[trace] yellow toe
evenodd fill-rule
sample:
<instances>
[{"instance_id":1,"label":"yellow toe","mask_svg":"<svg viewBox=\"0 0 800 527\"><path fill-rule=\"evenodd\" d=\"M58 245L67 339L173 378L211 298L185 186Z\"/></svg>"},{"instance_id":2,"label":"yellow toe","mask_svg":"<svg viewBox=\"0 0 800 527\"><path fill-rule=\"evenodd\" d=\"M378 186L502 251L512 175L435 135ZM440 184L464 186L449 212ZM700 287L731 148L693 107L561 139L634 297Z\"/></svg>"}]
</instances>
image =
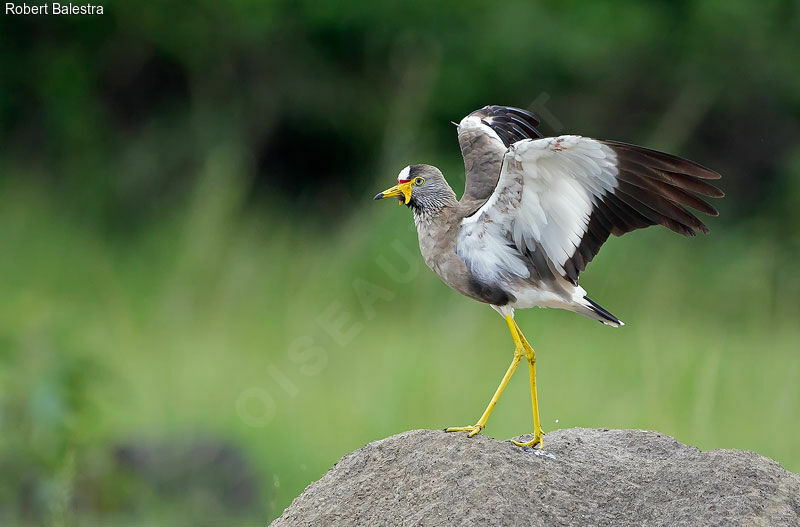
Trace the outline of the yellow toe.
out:
<instances>
[{"instance_id":1,"label":"yellow toe","mask_svg":"<svg viewBox=\"0 0 800 527\"><path fill-rule=\"evenodd\" d=\"M512 440L511 442L515 445L521 447L530 447L532 448L538 445L540 449L542 446L542 436L535 436L534 439L528 442L519 442Z\"/></svg>"},{"instance_id":2,"label":"yellow toe","mask_svg":"<svg viewBox=\"0 0 800 527\"><path fill-rule=\"evenodd\" d=\"M468 437L472 437L477 434L481 432L483 428L483 425L475 424L477 425L458 427L452 427L445 429L445 432L462 432L464 431L469 432Z\"/></svg>"}]
</instances>

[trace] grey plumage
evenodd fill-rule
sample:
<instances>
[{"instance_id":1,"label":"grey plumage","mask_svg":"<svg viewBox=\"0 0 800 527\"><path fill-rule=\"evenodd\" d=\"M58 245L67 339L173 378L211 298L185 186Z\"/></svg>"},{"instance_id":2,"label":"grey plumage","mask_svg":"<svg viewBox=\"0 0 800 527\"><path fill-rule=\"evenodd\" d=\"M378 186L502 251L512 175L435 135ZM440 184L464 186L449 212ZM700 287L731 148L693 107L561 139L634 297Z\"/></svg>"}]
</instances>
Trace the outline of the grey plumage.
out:
<instances>
[{"instance_id":1,"label":"grey plumage","mask_svg":"<svg viewBox=\"0 0 800 527\"><path fill-rule=\"evenodd\" d=\"M423 260L446 284L466 296L489 304L505 318L515 344L513 360L483 414L474 425L446 428L447 432L467 432L469 438L482 431L497 401L524 356L529 365L534 434L532 441L513 443L522 447L541 447L543 435L538 406L535 353L514 319L514 309L538 306L567 309L610 326L622 326L621 321L586 295L586 291L577 284L579 275L611 234L618 236L635 229L660 224L687 237L709 229L684 207L690 207L713 216L718 212L698 196L721 197L723 192L703 180L720 178L715 172L680 158L633 145L568 135L540 139L537 119L525 110L489 105L466 116L458 125L458 137L465 165L466 181L464 194L459 201L439 170L431 165L411 165L399 172L397 185L377 195L375 199L395 197L412 209Z\"/></svg>"},{"instance_id":2,"label":"grey plumage","mask_svg":"<svg viewBox=\"0 0 800 527\"><path fill-rule=\"evenodd\" d=\"M412 210L417 231L420 250L426 265L434 271L445 283L462 294L482 302L491 304L493 300L500 300L497 292L489 291L481 284L475 281L463 260L456 253L456 241L461 221L464 216L464 204L458 201L454 192L438 169L432 165L411 165L409 173L411 180L420 177L425 178L425 184L413 190L408 206Z\"/></svg>"},{"instance_id":3,"label":"grey plumage","mask_svg":"<svg viewBox=\"0 0 800 527\"><path fill-rule=\"evenodd\" d=\"M502 141L496 141L483 130L458 126L458 140L464 161L466 177L465 191L462 197L462 210L468 215L476 210L487 200L495 188L499 177L503 158L509 146L518 141L542 136L536 128L539 124L538 119L528 112L514 108L499 106L487 106L473 112L469 115L478 118L495 132Z\"/></svg>"},{"instance_id":4,"label":"grey plumage","mask_svg":"<svg viewBox=\"0 0 800 527\"><path fill-rule=\"evenodd\" d=\"M406 204L414 213L421 253L427 265L450 287L471 298L492 305L502 314L533 306L566 308L610 325L619 325L619 320L587 297L577 283L579 276L612 233L616 236L657 223L686 236L708 231L707 227L684 207L690 207L713 216L718 211L698 196L721 197L723 192L705 181L721 177L715 172L682 158L629 144L567 136L539 139L538 120L525 110L490 105L472 113L458 124L458 137L466 172L465 192L459 201L439 170L431 165L412 165L401 172L398 182L409 186L410 196Z\"/></svg>"}]
</instances>

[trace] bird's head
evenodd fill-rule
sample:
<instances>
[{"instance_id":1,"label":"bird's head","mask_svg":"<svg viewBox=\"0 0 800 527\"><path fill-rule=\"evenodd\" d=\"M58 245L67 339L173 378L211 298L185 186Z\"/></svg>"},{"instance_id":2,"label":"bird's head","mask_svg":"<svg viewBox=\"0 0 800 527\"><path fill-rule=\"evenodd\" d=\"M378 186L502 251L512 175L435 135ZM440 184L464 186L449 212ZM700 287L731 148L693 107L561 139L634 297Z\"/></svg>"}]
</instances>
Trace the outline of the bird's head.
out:
<instances>
[{"instance_id":1,"label":"bird's head","mask_svg":"<svg viewBox=\"0 0 800 527\"><path fill-rule=\"evenodd\" d=\"M398 174L397 179L398 184L376 195L374 200L397 197L400 205L404 204L415 210L423 211L440 209L455 202L455 195L442 174L435 166L421 164L407 166Z\"/></svg>"}]
</instances>

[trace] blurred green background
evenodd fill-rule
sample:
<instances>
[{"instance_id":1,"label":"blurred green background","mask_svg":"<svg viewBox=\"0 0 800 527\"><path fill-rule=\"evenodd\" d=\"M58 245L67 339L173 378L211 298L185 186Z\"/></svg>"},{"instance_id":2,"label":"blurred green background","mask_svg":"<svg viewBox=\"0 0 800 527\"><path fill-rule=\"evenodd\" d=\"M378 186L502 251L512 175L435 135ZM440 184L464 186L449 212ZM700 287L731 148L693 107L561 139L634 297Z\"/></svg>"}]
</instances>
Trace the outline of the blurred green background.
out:
<instances>
[{"instance_id":1,"label":"blurred green background","mask_svg":"<svg viewBox=\"0 0 800 527\"><path fill-rule=\"evenodd\" d=\"M0 17L0 525L263 525L343 455L368 442L410 429L471 424L478 417L510 360L512 345L503 321L488 308L451 292L422 264L408 210L370 200L407 164L423 162L439 165L459 194L463 186L463 169L452 121L485 104L516 105L541 115L545 134L571 133L627 141L684 155L724 174L720 218L708 220L713 234L688 240L658 228L612 239L581 279L593 298L628 324L616 331L570 313L541 310L520 312L517 319L537 351L544 431L573 426L656 429L702 449L753 449L800 473L800 301L800 177L800 8L796 2L525 2L217 2L196 2L107 2L102 17ZM504 439L531 431L527 374L513 380L484 433Z\"/></svg>"}]
</instances>

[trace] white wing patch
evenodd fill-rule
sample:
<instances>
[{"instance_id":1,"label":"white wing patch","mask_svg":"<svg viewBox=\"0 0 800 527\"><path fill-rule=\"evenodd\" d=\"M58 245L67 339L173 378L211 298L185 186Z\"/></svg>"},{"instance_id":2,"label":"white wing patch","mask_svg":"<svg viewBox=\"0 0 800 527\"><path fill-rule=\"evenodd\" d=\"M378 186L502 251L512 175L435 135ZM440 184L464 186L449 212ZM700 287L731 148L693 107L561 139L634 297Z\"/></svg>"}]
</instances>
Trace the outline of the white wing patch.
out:
<instances>
[{"instance_id":1,"label":"white wing patch","mask_svg":"<svg viewBox=\"0 0 800 527\"><path fill-rule=\"evenodd\" d=\"M473 217L484 216L477 221L468 221L472 218L463 219L456 245L457 253L465 262L473 274L483 281L492 283L512 275L528 279L530 273L518 250L509 244L506 235L507 227L493 218L498 215L482 214L480 209ZM484 206L492 202L497 205L497 211L501 214L519 205L522 185L516 184L502 188L498 187Z\"/></svg>"},{"instance_id":2,"label":"white wing patch","mask_svg":"<svg viewBox=\"0 0 800 527\"><path fill-rule=\"evenodd\" d=\"M617 168L616 155L612 149L594 140L577 136L562 136L551 138L520 141L510 146L504 158L498 185L489 200L472 216L463 220L457 246L458 253L474 273L487 280L510 274L526 278L530 275L519 254L540 245L558 272L565 275L564 263L574 253L586 231L594 203L617 186ZM514 247L509 247L509 238L513 243Z\"/></svg>"},{"instance_id":3,"label":"white wing patch","mask_svg":"<svg viewBox=\"0 0 800 527\"><path fill-rule=\"evenodd\" d=\"M459 131L463 130L478 130L483 134L487 135L498 142L502 146L504 147L504 143L496 132L489 126L482 121L481 118L475 115L468 115L462 119L458 125ZM490 117L488 121L492 121Z\"/></svg>"}]
</instances>

